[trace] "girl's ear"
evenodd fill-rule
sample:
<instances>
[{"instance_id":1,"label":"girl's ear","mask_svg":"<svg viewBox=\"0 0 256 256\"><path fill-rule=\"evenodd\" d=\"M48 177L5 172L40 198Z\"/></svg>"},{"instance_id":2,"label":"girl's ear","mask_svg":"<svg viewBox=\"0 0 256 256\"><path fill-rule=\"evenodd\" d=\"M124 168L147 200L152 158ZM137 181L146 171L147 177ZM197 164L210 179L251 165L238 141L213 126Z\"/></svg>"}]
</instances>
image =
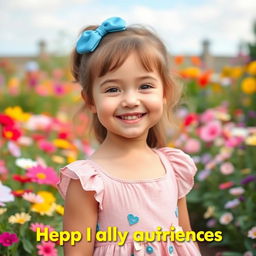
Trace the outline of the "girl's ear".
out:
<instances>
[{"instance_id":1,"label":"girl's ear","mask_svg":"<svg viewBox=\"0 0 256 256\"><path fill-rule=\"evenodd\" d=\"M97 112L96 109L95 105L92 103L91 104L92 100L89 100L88 95L85 94L84 90L82 90L81 93L81 95L84 101L85 105L92 113L96 113Z\"/></svg>"}]
</instances>

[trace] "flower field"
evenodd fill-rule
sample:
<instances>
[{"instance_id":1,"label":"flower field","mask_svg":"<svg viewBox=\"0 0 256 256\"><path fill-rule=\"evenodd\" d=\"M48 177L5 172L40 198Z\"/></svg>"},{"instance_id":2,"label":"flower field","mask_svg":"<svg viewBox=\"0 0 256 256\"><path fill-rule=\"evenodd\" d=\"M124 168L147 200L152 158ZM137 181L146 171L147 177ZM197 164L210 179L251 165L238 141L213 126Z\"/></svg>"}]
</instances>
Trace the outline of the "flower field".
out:
<instances>
[{"instance_id":1,"label":"flower field","mask_svg":"<svg viewBox=\"0 0 256 256\"><path fill-rule=\"evenodd\" d=\"M56 186L59 168L77 159L83 159L92 153L96 145L89 133L89 117L81 109L80 87L74 84L66 66L52 67L42 65L38 68L28 67L26 73L20 74L8 60L0 61L0 207L0 255L41 255L46 256L63 255L58 241L36 241L36 228L60 231L62 229L63 201L57 191ZM192 156L198 168L194 189L188 197L191 218L194 230L222 231L223 240L217 243L211 242L207 247L217 247L222 252L217 255L236 256L249 256L256 255L256 90L256 61L248 63L242 66L224 67L220 73L201 69L200 60L193 58L189 66L183 65L181 58L175 58L175 73L178 73L184 83L185 93L180 106L177 110L178 127L168 129L169 146L180 148Z\"/></svg>"}]
</instances>

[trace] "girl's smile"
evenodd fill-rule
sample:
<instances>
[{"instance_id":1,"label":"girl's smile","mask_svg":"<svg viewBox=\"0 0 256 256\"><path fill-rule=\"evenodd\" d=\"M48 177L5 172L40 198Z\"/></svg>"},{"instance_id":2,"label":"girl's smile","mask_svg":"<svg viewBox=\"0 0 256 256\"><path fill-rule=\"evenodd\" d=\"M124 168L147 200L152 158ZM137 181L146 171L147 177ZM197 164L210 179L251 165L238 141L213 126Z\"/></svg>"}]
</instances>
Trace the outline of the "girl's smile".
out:
<instances>
[{"instance_id":1,"label":"girl's smile","mask_svg":"<svg viewBox=\"0 0 256 256\"><path fill-rule=\"evenodd\" d=\"M163 85L159 74L155 71L146 71L136 54L137 53L132 53L118 69L109 72L104 76L96 78L93 85L93 97L94 103L91 108L98 116L101 123L106 129L108 135L115 135L127 138L134 138L147 137L148 131L153 126L158 123L161 118L163 111Z\"/></svg>"}]
</instances>

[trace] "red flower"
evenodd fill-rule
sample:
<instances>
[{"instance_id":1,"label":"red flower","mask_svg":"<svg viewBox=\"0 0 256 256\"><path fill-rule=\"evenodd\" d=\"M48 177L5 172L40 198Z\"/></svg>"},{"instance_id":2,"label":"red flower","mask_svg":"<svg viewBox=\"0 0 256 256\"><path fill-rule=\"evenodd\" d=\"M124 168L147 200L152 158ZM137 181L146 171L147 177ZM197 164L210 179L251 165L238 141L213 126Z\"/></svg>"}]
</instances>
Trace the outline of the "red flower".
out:
<instances>
[{"instance_id":1,"label":"red flower","mask_svg":"<svg viewBox=\"0 0 256 256\"><path fill-rule=\"evenodd\" d=\"M226 189L227 189L233 186L234 184L234 182L230 181L223 183L219 185L219 189L223 190Z\"/></svg>"},{"instance_id":2,"label":"red flower","mask_svg":"<svg viewBox=\"0 0 256 256\"><path fill-rule=\"evenodd\" d=\"M32 192L33 191L29 189L21 190L23 189L19 190L14 190L11 192L14 196L18 197L22 197L24 193L28 192Z\"/></svg>"},{"instance_id":3,"label":"red flower","mask_svg":"<svg viewBox=\"0 0 256 256\"><path fill-rule=\"evenodd\" d=\"M207 71L205 72L200 76L198 80L199 86L203 88L209 83L212 71L211 73L211 71Z\"/></svg>"},{"instance_id":4,"label":"red flower","mask_svg":"<svg viewBox=\"0 0 256 256\"><path fill-rule=\"evenodd\" d=\"M187 126L191 125L193 123L197 122L198 118L198 116L194 113L190 113L192 114L187 115L184 120L184 125Z\"/></svg>"},{"instance_id":5,"label":"red flower","mask_svg":"<svg viewBox=\"0 0 256 256\"><path fill-rule=\"evenodd\" d=\"M24 175L15 174L11 177L13 177L13 179L22 183L24 183L31 182L31 178L28 177Z\"/></svg>"},{"instance_id":6,"label":"red flower","mask_svg":"<svg viewBox=\"0 0 256 256\"><path fill-rule=\"evenodd\" d=\"M69 135L68 134L67 132L61 132L58 134L58 138L65 139L67 139Z\"/></svg>"},{"instance_id":7,"label":"red flower","mask_svg":"<svg viewBox=\"0 0 256 256\"><path fill-rule=\"evenodd\" d=\"M0 114L0 124L2 124L4 126L13 126L15 124L12 118L7 115L3 114Z\"/></svg>"},{"instance_id":8,"label":"red flower","mask_svg":"<svg viewBox=\"0 0 256 256\"><path fill-rule=\"evenodd\" d=\"M2 131L2 135L3 137L8 139L11 140L17 141L17 140L21 135L21 131L15 128L10 126L5 126L7 127L4 127Z\"/></svg>"}]
</instances>

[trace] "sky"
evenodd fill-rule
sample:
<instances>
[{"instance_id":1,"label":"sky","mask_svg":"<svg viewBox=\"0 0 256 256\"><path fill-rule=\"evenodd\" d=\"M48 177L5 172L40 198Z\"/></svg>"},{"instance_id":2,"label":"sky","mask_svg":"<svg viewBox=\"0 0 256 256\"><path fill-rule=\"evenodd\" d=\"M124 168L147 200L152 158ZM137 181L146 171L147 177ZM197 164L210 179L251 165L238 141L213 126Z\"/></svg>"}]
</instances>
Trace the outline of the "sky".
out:
<instances>
[{"instance_id":1,"label":"sky","mask_svg":"<svg viewBox=\"0 0 256 256\"><path fill-rule=\"evenodd\" d=\"M48 51L52 53L61 54L68 54L74 46L78 37L80 30L84 27L93 24L99 24L107 18L113 16L118 16L124 18L128 25L139 24L152 28L160 37L164 42L171 53L176 55L189 54L200 54L202 49L201 45L203 40L207 39L211 41L210 50L213 55L237 55L239 44L255 40L252 30L253 21L256 20L256 0L250 0L142 0L138 1L132 0L119 0L119 1L107 0L0 0L0 56L17 55L36 55L38 51L38 41L42 39L46 41Z\"/></svg>"}]
</instances>

